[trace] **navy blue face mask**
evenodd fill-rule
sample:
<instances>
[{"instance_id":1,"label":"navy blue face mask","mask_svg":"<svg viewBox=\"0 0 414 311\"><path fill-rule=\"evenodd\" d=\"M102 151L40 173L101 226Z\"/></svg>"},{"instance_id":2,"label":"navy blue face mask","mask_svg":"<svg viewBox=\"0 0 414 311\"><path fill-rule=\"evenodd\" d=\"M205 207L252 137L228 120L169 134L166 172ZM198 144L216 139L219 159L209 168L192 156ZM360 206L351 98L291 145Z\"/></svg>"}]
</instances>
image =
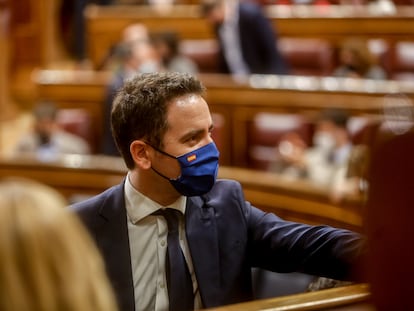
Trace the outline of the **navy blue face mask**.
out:
<instances>
[{"instance_id":1,"label":"navy blue face mask","mask_svg":"<svg viewBox=\"0 0 414 311\"><path fill-rule=\"evenodd\" d=\"M219 151L217 150L216 146L213 142L183 155L176 157L154 147L152 148L165 155L178 160L181 170L181 175L175 179L168 178L153 168L152 168L157 174L170 181L170 182L179 193L185 196L197 196L202 195L210 191L214 184L217 176L218 168Z\"/></svg>"}]
</instances>

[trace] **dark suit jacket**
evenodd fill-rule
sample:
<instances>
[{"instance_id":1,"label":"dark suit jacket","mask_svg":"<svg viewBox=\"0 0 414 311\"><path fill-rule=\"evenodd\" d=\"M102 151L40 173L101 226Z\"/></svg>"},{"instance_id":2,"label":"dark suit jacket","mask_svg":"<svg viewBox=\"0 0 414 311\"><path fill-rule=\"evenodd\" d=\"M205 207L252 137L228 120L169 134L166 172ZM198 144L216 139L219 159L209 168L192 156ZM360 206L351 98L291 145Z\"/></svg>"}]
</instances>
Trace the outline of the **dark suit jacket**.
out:
<instances>
[{"instance_id":1,"label":"dark suit jacket","mask_svg":"<svg viewBox=\"0 0 414 311\"><path fill-rule=\"evenodd\" d=\"M274 30L269 20L263 13L261 7L254 3L246 2L239 3L239 35L242 55L252 74L288 74L288 68L287 64L277 47L277 34ZM219 58L220 70L225 73L229 73L229 69L222 50L220 48ZM216 28L216 33L221 48L223 44L218 34L219 28Z\"/></svg>"},{"instance_id":2,"label":"dark suit jacket","mask_svg":"<svg viewBox=\"0 0 414 311\"><path fill-rule=\"evenodd\" d=\"M322 226L316 227L285 221L272 214L265 213L245 202L241 186L236 181L218 180L212 190L206 195L199 197L188 197L186 211L186 233L202 300L205 307L211 307L248 300L252 298L251 278L251 267L255 266L279 272L302 271L308 273L343 279L349 274L352 262L358 257L361 241L360 236L352 232ZM134 310L134 297L126 214L124 199L124 187L122 183L89 200L74 205L70 208L76 211L89 229L104 257L108 273L118 297L122 311Z\"/></svg>"}]
</instances>

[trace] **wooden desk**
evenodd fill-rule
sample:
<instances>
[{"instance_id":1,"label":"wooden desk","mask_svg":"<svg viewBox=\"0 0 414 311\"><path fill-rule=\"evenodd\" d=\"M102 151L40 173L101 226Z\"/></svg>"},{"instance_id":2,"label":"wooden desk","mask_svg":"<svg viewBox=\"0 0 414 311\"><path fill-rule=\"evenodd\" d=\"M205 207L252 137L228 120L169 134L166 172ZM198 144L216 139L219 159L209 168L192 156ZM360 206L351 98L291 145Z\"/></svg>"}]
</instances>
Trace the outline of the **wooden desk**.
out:
<instances>
[{"instance_id":1,"label":"wooden desk","mask_svg":"<svg viewBox=\"0 0 414 311\"><path fill-rule=\"evenodd\" d=\"M220 147L222 165L246 167L248 149L247 138L247 125L260 112L281 113L298 113L311 115L326 107L340 107L348 109L354 115L377 115L383 113L384 97L389 94L398 93L406 94L408 98L414 99L414 85L410 82L382 81L324 78L293 76L253 76L247 81L236 81L225 75L205 74L198 76L207 88L206 98L212 112L223 116L223 122L220 135L223 142ZM107 72L83 71L76 72L68 71L40 70L34 76L39 98L48 99L65 108L71 107L87 109L94 118L97 137L101 137L102 131L103 109L105 94L105 88L109 81L111 75Z\"/></svg>"},{"instance_id":2,"label":"wooden desk","mask_svg":"<svg viewBox=\"0 0 414 311\"><path fill-rule=\"evenodd\" d=\"M405 7L398 7L395 14L383 13L372 7L333 6L327 7L294 5L290 6L276 5L267 5L264 12L271 20L280 37L322 38L327 40L336 46L346 37L357 36L365 38L382 38L390 42L405 40L412 41L414 36L414 8L409 6ZM176 5L165 11L160 11L148 6L100 6L90 5L85 12L87 27L87 35L88 55L95 67L101 62L105 54L113 44L119 41L121 31L129 24L139 22L145 24L150 31L171 30L178 32L182 39L210 39L214 37L211 27L207 23L205 19L201 17L197 5Z\"/></svg>"},{"instance_id":3,"label":"wooden desk","mask_svg":"<svg viewBox=\"0 0 414 311\"><path fill-rule=\"evenodd\" d=\"M246 199L256 206L266 211L275 213L281 217L290 220L313 224L326 224L361 231L361 201L347 201L340 205L334 205L329 198L329 194L325 191L305 182L287 182L277 175L258 171L221 166L219 172L219 178L233 179L238 181L242 184ZM40 162L31 157L0 159L0 177L13 176L32 178L55 188L68 198L94 195L122 181L127 171L121 158L113 157L69 155L49 163Z\"/></svg>"},{"instance_id":4,"label":"wooden desk","mask_svg":"<svg viewBox=\"0 0 414 311\"><path fill-rule=\"evenodd\" d=\"M48 163L39 161L34 157L27 156L21 157L14 157L11 159L0 158L0 177L12 176L35 179L56 189L69 199L76 196L87 196L94 195L120 182L124 178L126 170L122 160L114 157L74 155L67 155L53 162Z\"/></svg>"}]
</instances>

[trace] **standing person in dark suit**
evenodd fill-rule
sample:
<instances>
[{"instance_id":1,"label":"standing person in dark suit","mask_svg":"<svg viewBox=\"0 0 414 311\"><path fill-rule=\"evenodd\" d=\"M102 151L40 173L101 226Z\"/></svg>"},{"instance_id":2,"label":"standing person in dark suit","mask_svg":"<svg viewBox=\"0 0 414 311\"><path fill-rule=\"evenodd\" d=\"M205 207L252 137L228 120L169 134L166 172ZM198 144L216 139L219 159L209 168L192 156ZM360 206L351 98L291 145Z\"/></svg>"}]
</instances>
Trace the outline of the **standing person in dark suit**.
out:
<instances>
[{"instance_id":1,"label":"standing person in dark suit","mask_svg":"<svg viewBox=\"0 0 414 311\"><path fill-rule=\"evenodd\" d=\"M349 231L325 226L313 226L286 221L273 214L263 212L245 201L240 183L230 180L216 180L219 153L211 137L213 125L208 106L203 97L204 88L200 81L186 73L160 72L139 75L125 83L115 98L111 119L114 137L121 154L129 170L123 182L94 197L70 207L78 214L89 229L105 259L108 273L119 299L120 310L191 310L235 303L252 299L251 267L258 267L279 272L297 271L339 279L353 278L354 269L361 259L364 242L360 235ZM184 308L175 307L176 300L168 295L174 291L164 261L170 262L173 256L169 252L173 246L165 219L157 214L163 211L177 211L179 219L179 232L188 280L192 289L188 295L184 296L184 282L180 283L180 301L189 297L190 303Z\"/></svg>"},{"instance_id":2,"label":"standing person in dark suit","mask_svg":"<svg viewBox=\"0 0 414 311\"><path fill-rule=\"evenodd\" d=\"M220 69L223 73L230 73L234 75L261 74L288 74L287 65L280 52L277 47L277 36L269 20L263 13L262 9L258 4L251 2L245 2L218 0L206 0L202 5L202 13L213 27L219 43L220 51L219 55Z\"/></svg>"}]
</instances>

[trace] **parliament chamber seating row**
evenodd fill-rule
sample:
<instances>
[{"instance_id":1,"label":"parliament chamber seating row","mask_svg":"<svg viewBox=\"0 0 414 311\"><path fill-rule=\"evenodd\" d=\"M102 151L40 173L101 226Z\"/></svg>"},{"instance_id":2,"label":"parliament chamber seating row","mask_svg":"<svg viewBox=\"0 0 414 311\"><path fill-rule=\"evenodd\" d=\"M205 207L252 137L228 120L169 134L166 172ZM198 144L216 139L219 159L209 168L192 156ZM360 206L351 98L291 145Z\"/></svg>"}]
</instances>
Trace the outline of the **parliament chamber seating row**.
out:
<instances>
[{"instance_id":1,"label":"parliament chamber seating row","mask_svg":"<svg viewBox=\"0 0 414 311\"><path fill-rule=\"evenodd\" d=\"M327 42L320 39L298 38L281 38L278 42L278 47L289 66L291 70L291 74L298 75L303 75L326 76L331 74L336 64L333 47ZM194 61L198 66L200 72L205 73L218 73L218 47L215 39L207 39L193 40L189 39L181 41L180 49L181 53Z\"/></svg>"},{"instance_id":2,"label":"parliament chamber seating row","mask_svg":"<svg viewBox=\"0 0 414 311\"><path fill-rule=\"evenodd\" d=\"M269 170L272 164L277 158L277 154L276 149L281 140L289 133L296 133L308 146L312 146L312 139L315 129L315 124L312 120L301 114L283 114L267 113L263 112L256 115L253 120L247 123L247 130L248 134L246 138L248 147L247 154L247 167L260 170ZM375 114L370 116L350 116L347 127L351 140L354 145L364 145L373 150L395 134L387 127L387 121L381 116Z\"/></svg>"},{"instance_id":3,"label":"parliament chamber seating row","mask_svg":"<svg viewBox=\"0 0 414 311\"><path fill-rule=\"evenodd\" d=\"M338 56L339 52L338 47L333 46L329 41L318 38L288 38L284 37L279 39L277 44L280 51L290 68L290 74L294 75L317 76L330 76L339 64ZM368 46L373 55L378 59L378 63L383 67L390 79L401 80L414 80L414 41L404 41L391 45L380 39L372 39L368 41ZM182 40L180 47L182 54L195 61L201 73L214 73L218 72L218 49L216 40L212 39L203 39L197 40L189 39L187 40Z\"/></svg>"}]
</instances>

